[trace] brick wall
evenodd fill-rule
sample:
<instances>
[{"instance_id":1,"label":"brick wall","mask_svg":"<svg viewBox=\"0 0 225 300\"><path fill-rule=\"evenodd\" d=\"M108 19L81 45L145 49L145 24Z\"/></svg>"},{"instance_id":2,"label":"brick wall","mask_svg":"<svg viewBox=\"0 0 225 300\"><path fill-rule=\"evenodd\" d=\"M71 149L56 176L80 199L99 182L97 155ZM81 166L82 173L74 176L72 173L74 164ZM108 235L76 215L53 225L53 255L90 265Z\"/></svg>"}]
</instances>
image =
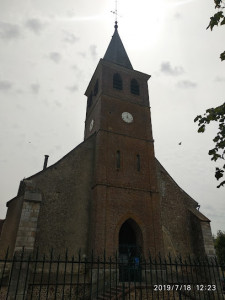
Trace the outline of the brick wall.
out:
<instances>
[{"instance_id":1,"label":"brick wall","mask_svg":"<svg viewBox=\"0 0 225 300\"><path fill-rule=\"evenodd\" d=\"M199 256L213 254L213 249L212 236L210 226L210 220L207 218L197 210L198 203L182 190L157 160L156 160L159 188L161 196L161 211L165 252L174 255L181 255L184 257L190 254Z\"/></svg>"},{"instance_id":2,"label":"brick wall","mask_svg":"<svg viewBox=\"0 0 225 300\"><path fill-rule=\"evenodd\" d=\"M39 174L32 177L32 179L40 190L43 196L40 208L37 231L37 236L35 245L45 253L49 253L52 246L58 252L65 252L65 249L68 248L69 253L77 253L80 249L84 252L86 252L89 235L89 219L91 190L93 170L93 157L95 140L95 136L92 136L73 150L59 161Z\"/></svg>"},{"instance_id":3,"label":"brick wall","mask_svg":"<svg viewBox=\"0 0 225 300\"><path fill-rule=\"evenodd\" d=\"M8 208L5 221L3 225L1 234L0 239L0 255L4 257L8 247L9 247L9 256L13 256L16 239L19 224L20 220L23 203L23 196L21 196L13 199L7 204Z\"/></svg>"}]
</instances>

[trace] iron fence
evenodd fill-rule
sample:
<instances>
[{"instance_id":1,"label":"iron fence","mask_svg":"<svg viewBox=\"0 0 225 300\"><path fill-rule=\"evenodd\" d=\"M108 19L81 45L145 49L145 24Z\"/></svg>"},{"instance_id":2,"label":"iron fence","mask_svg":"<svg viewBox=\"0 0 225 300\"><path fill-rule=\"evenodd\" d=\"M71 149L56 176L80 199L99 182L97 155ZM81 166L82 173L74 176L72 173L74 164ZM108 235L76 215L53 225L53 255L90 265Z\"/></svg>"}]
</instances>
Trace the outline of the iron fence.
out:
<instances>
[{"instance_id":1,"label":"iron fence","mask_svg":"<svg viewBox=\"0 0 225 300\"><path fill-rule=\"evenodd\" d=\"M159 255L155 258L150 256L147 258L140 257L115 255L115 257L107 257L105 253L100 257L95 258L93 254L88 257L80 255L68 257L67 251L64 255L55 256L53 250L47 255L40 255L38 251L34 254L24 249L22 251L16 252L11 259L7 253L4 258L0 259L0 299L36 299L88 299L93 300L102 299L141 299L145 300L166 299L225 299L225 278L224 265L219 264L216 258L201 258L196 259L189 257L185 259L178 257L173 259L169 256L165 258Z\"/></svg>"}]
</instances>

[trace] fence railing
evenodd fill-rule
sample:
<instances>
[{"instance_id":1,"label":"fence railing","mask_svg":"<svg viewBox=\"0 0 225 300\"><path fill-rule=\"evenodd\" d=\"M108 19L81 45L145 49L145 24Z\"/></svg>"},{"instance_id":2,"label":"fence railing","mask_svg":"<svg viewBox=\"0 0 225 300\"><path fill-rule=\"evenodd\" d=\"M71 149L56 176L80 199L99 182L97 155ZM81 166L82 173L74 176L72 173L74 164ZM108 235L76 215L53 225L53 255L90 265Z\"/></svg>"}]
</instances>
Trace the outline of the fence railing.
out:
<instances>
[{"instance_id":1,"label":"fence railing","mask_svg":"<svg viewBox=\"0 0 225 300\"><path fill-rule=\"evenodd\" d=\"M164 258L159 255L155 258L149 256L148 258L116 255L108 258L104 253L102 257L95 258L93 254L88 257L84 257L79 254L68 258L68 254L55 256L52 250L48 255L39 255L38 251L35 253L30 253L25 248L20 252L15 253L14 258L9 258L7 254L4 258L0 259L0 299L36 299L94 299L141 299L145 300L166 299L225 299L225 266L218 263L217 258L208 258L194 259L190 257L183 259L179 257L173 259L169 256Z\"/></svg>"}]
</instances>

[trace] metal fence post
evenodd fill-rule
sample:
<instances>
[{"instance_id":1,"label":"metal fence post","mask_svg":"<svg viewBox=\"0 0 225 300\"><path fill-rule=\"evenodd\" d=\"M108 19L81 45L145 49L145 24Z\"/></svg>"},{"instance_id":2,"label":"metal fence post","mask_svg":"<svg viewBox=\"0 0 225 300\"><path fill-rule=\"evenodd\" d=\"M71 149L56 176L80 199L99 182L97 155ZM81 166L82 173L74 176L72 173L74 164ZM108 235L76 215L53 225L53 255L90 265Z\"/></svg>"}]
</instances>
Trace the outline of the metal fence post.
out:
<instances>
[{"instance_id":1,"label":"metal fence post","mask_svg":"<svg viewBox=\"0 0 225 300\"><path fill-rule=\"evenodd\" d=\"M123 281L122 286L122 292L123 300L125 300L125 283Z\"/></svg>"},{"instance_id":2,"label":"metal fence post","mask_svg":"<svg viewBox=\"0 0 225 300\"><path fill-rule=\"evenodd\" d=\"M9 283L8 290L7 299L11 300L18 299L16 300L21 300L26 298L27 290L28 286L29 274L30 257L31 253L30 251L23 248L21 251L19 251L15 252L11 269Z\"/></svg>"}]
</instances>

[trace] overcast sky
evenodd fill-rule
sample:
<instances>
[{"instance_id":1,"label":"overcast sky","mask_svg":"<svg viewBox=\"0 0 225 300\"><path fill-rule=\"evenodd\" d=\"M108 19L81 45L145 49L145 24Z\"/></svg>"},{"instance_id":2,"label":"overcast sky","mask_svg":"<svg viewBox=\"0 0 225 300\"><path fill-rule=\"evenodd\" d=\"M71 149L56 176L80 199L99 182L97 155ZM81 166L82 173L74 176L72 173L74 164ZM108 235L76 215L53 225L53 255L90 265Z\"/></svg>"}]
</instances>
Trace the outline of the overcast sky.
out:
<instances>
[{"instance_id":1,"label":"overcast sky","mask_svg":"<svg viewBox=\"0 0 225 300\"><path fill-rule=\"evenodd\" d=\"M20 180L34 174L42 169L45 154L49 155L49 165L54 163L83 141L86 100L84 93L99 60L103 57L114 30L114 16L110 11L114 10L115 2L111 0L62 0L0 0L0 174L0 218L5 218L7 201L16 196ZM134 69L151 75L149 82L149 89L156 157L179 185L184 190L201 205L200 210L210 219L213 233L220 229L225 231L225 188L216 189L217 182L214 177L215 163L211 161L207 151L213 147L212 140L216 132L216 127L210 126L204 134L197 134L197 124L193 122L196 115L204 113L206 108L218 106L224 102L225 79L225 63L220 61L219 54L224 51L224 28L215 28L213 32L206 30L210 18L214 13L213 0L118 0L119 33Z\"/></svg>"}]
</instances>

